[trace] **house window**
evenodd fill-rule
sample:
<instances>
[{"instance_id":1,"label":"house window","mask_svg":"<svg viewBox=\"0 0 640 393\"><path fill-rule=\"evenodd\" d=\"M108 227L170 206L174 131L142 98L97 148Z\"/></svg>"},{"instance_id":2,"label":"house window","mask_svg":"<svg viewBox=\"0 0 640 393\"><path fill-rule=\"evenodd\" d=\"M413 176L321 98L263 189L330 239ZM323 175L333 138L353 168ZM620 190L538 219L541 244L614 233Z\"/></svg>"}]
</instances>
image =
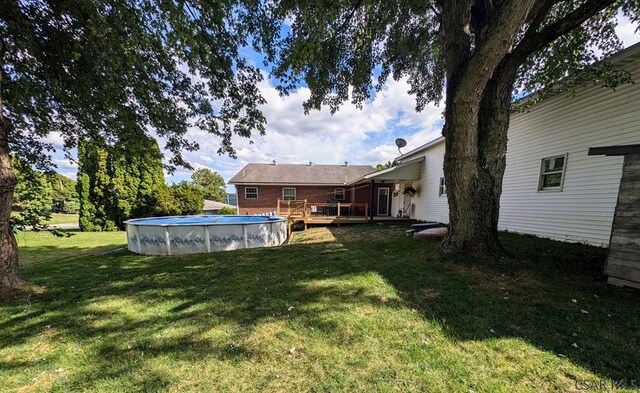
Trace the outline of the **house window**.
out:
<instances>
[{"instance_id":1,"label":"house window","mask_svg":"<svg viewBox=\"0 0 640 393\"><path fill-rule=\"evenodd\" d=\"M246 187L245 190L245 198L248 199L257 199L258 197L258 188L256 187Z\"/></svg>"},{"instance_id":2,"label":"house window","mask_svg":"<svg viewBox=\"0 0 640 393\"><path fill-rule=\"evenodd\" d=\"M538 190L556 190L560 191L562 190L565 171L566 167L567 155L564 155L547 158L543 158L541 161L541 165L539 181Z\"/></svg>"},{"instance_id":3,"label":"house window","mask_svg":"<svg viewBox=\"0 0 640 393\"><path fill-rule=\"evenodd\" d=\"M344 200L345 198L345 189L343 188L335 188L334 191L334 199L337 200Z\"/></svg>"},{"instance_id":4,"label":"house window","mask_svg":"<svg viewBox=\"0 0 640 393\"><path fill-rule=\"evenodd\" d=\"M446 195L446 186L445 179L444 177L440 177L439 184L439 196L441 196Z\"/></svg>"},{"instance_id":5,"label":"house window","mask_svg":"<svg viewBox=\"0 0 640 393\"><path fill-rule=\"evenodd\" d=\"M296 200L296 189L294 188L283 188L283 200L287 201L290 200Z\"/></svg>"}]
</instances>

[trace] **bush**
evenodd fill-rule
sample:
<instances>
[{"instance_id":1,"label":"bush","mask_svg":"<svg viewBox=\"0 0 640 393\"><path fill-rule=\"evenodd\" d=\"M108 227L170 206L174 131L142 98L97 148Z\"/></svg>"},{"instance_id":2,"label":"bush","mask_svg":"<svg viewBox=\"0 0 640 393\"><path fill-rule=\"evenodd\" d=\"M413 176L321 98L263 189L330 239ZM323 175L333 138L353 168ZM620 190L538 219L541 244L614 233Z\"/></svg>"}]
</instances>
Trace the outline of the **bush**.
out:
<instances>
[{"instance_id":1,"label":"bush","mask_svg":"<svg viewBox=\"0 0 640 393\"><path fill-rule=\"evenodd\" d=\"M204 194L199 188L186 181L183 181L179 183L171 186L171 190L175 203L177 214L184 215L201 214L204 202Z\"/></svg>"},{"instance_id":2,"label":"bush","mask_svg":"<svg viewBox=\"0 0 640 393\"><path fill-rule=\"evenodd\" d=\"M235 215L237 214L236 209L229 207L226 206L219 210L217 214L220 215Z\"/></svg>"}]
</instances>

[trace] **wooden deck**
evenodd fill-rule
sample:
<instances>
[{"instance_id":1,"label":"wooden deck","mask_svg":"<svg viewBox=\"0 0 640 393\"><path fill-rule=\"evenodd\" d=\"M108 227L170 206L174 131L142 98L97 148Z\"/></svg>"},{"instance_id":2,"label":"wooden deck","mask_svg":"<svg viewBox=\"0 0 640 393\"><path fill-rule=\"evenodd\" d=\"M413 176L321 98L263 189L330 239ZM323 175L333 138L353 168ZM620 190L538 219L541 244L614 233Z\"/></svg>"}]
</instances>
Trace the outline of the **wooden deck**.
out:
<instances>
[{"instance_id":1,"label":"wooden deck","mask_svg":"<svg viewBox=\"0 0 640 393\"><path fill-rule=\"evenodd\" d=\"M288 221L288 233L291 234L291 229L295 224L302 223L305 229L310 225L335 225L354 224L371 222L371 218L369 215L369 207L367 203L314 203L303 200L296 200L288 201L278 200L277 215L287 217ZM411 219L389 216L374 216L372 221L406 221Z\"/></svg>"}]
</instances>

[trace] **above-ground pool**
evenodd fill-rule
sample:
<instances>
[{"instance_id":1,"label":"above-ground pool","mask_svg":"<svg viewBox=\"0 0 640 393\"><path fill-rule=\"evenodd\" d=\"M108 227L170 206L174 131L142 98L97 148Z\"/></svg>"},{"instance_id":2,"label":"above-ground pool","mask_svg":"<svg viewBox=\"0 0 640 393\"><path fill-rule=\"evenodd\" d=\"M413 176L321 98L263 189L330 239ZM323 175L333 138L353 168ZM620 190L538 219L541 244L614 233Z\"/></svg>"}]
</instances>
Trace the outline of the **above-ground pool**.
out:
<instances>
[{"instance_id":1,"label":"above-ground pool","mask_svg":"<svg viewBox=\"0 0 640 393\"><path fill-rule=\"evenodd\" d=\"M138 254L157 255L180 255L249 248L273 246L281 245L286 239L287 235L286 219L281 217L257 216L175 216L173 217L157 217L127 220L126 226L128 245L129 250Z\"/></svg>"}]
</instances>

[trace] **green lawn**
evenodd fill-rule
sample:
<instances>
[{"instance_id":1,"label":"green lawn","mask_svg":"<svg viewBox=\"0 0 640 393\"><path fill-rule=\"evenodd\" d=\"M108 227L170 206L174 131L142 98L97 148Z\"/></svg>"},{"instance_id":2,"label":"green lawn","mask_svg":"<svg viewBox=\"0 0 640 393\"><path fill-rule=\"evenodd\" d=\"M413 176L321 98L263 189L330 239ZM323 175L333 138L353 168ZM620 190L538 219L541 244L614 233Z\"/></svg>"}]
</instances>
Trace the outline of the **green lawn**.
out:
<instances>
[{"instance_id":1,"label":"green lawn","mask_svg":"<svg viewBox=\"0 0 640 393\"><path fill-rule=\"evenodd\" d=\"M52 215L51 219L46 222L50 225L67 224L76 224L77 226L79 219L79 215L77 214L52 213Z\"/></svg>"},{"instance_id":2,"label":"green lawn","mask_svg":"<svg viewBox=\"0 0 640 393\"><path fill-rule=\"evenodd\" d=\"M51 213L51 219L45 223L50 225L69 224L73 224L77 225L79 220L79 215L77 214L55 213ZM11 216L16 216L20 213L13 211Z\"/></svg>"},{"instance_id":3,"label":"green lawn","mask_svg":"<svg viewBox=\"0 0 640 393\"><path fill-rule=\"evenodd\" d=\"M291 244L277 248L244 250L186 257L144 257L121 251L106 254L103 250L124 244L123 233L80 234L65 240L34 233L21 234L22 275L33 287L33 292L4 294L0 303L0 391L293 391L531 392L576 390L575 381L640 380L640 304L637 291L607 286L601 274L605 251L505 233L502 240L517 259L494 262L464 260L439 261L432 246L404 236L405 226L363 226L317 228L295 233Z\"/></svg>"}]
</instances>

